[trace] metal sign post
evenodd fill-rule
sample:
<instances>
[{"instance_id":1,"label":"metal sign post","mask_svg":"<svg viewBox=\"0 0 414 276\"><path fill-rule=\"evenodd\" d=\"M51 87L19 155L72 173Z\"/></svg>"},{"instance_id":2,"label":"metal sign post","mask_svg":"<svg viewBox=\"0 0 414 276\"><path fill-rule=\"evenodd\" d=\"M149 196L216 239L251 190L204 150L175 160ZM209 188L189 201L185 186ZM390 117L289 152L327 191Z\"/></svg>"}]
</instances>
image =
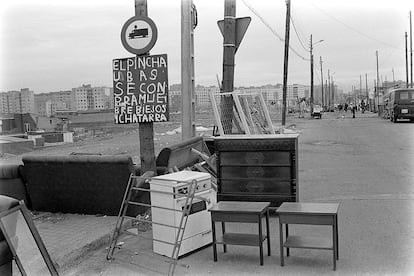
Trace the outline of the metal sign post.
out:
<instances>
[{"instance_id":1,"label":"metal sign post","mask_svg":"<svg viewBox=\"0 0 414 276\"><path fill-rule=\"evenodd\" d=\"M116 59L113 60L114 107L115 113L115 123L120 124L139 123L140 156L142 172L151 171L156 172L154 145L154 139L153 122L164 122L169 120L168 95L168 81L167 54L149 56L149 52L153 47L157 41L158 33L155 23L147 16L147 0L135 0L135 16L128 19L121 29L121 42L127 51L136 55L135 57Z\"/></svg>"}]
</instances>

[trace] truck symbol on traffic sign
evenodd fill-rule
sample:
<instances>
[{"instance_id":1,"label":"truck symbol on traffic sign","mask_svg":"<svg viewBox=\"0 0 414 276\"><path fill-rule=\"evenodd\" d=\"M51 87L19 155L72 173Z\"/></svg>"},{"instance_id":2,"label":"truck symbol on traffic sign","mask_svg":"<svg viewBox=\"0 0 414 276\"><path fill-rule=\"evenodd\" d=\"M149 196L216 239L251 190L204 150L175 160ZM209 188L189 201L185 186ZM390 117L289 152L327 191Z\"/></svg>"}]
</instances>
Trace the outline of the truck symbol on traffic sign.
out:
<instances>
[{"instance_id":1,"label":"truck symbol on traffic sign","mask_svg":"<svg viewBox=\"0 0 414 276\"><path fill-rule=\"evenodd\" d=\"M129 39L144 38L148 36L148 28L138 29L137 25L135 25L134 28L134 30L128 35Z\"/></svg>"},{"instance_id":2,"label":"truck symbol on traffic sign","mask_svg":"<svg viewBox=\"0 0 414 276\"><path fill-rule=\"evenodd\" d=\"M140 55L148 53L153 47L157 39L157 29L154 22L148 17L140 16L134 16L127 21L122 28L121 33L121 41L126 50L134 54Z\"/></svg>"}]
</instances>

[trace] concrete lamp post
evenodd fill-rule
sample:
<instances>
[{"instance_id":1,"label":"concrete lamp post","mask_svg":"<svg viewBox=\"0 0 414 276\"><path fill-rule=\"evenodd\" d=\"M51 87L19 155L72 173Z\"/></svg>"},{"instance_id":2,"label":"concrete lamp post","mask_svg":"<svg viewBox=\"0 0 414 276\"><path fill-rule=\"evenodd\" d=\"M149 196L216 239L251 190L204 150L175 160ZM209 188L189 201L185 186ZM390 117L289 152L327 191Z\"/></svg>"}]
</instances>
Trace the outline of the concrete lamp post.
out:
<instances>
[{"instance_id":1,"label":"concrete lamp post","mask_svg":"<svg viewBox=\"0 0 414 276\"><path fill-rule=\"evenodd\" d=\"M311 116L312 118L314 99L314 92L313 75L313 71L314 73L313 66L313 47L317 44L322 42L325 40L320 40L314 43L312 41L312 34L310 37L310 61L311 79L311 87L310 104L311 106L310 110Z\"/></svg>"}]
</instances>

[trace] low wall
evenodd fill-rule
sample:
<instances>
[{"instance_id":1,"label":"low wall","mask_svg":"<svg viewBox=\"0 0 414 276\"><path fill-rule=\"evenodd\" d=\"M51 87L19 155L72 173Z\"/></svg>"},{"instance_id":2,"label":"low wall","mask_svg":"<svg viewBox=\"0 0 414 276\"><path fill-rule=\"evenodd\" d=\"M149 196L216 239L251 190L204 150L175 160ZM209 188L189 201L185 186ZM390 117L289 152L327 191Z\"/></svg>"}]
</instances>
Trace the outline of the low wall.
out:
<instances>
[{"instance_id":1,"label":"low wall","mask_svg":"<svg viewBox=\"0 0 414 276\"><path fill-rule=\"evenodd\" d=\"M6 153L18 155L23 153L32 151L34 147L34 144L32 140L30 140L19 138L12 137L8 136L6 137L2 136L4 137L0 137L0 154L2 154Z\"/></svg>"}]
</instances>

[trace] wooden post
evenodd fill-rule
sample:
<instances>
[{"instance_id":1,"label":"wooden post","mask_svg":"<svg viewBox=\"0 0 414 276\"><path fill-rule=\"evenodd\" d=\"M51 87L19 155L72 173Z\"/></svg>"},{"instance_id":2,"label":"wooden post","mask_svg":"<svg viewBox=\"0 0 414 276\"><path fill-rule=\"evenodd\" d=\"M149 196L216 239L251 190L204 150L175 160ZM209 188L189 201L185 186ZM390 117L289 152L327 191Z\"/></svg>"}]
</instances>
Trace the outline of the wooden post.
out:
<instances>
[{"instance_id":1,"label":"wooden post","mask_svg":"<svg viewBox=\"0 0 414 276\"><path fill-rule=\"evenodd\" d=\"M323 85L324 87L323 78L322 62L322 58L320 55L320 59L321 73L321 93L322 109L324 106L324 92Z\"/></svg>"},{"instance_id":2,"label":"wooden post","mask_svg":"<svg viewBox=\"0 0 414 276\"><path fill-rule=\"evenodd\" d=\"M332 89L331 96L331 101L332 111L334 111L334 104L335 94L335 90L333 76L332 74L331 79L331 85ZM330 110L331 112L331 109Z\"/></svg>"},{"instance_id":3,"label":"wooden post","mask_svg":"<svg viewBox=\"0 0 414 276\"><path fill-rule=\"evenodd\" d=\"M410 26L410 69L411 83L410 87L413 88L413 59L412 40L412 24L411 15L411 11L409 12Z\"/></svg>"},{"instance_id":4,"label":"wooden post","mask_svg":"<svg viewBox=\"0 0 414 276\"><path fill-rule=\"evenodd\" d=\"M153 171L156 176L155 152L154 147L154 139L153 122L147 123L139 123L139 131L140 149L141 171L142 174L147 171ZM135 16L148 16L147 9L147 0L135 0ZM149 53L143 54L148 55Z\"/></svg>"},{"instance_id":5,"label":"wooden post","mask_svg":"<svg viewBox=\"0 0 414 276\"><path fill-rule=\"evenodd\" d=\"M234 70L236 42L235 38L236 34L236 0L225 0L224 15L224 26L223 57L223 83L222 87L224 92L232 92L234 88Z\"/></svg>"},{"instance_id":6,"label":"wooden post","mask_svg":"<svg viewBox=\"0 0 414 276\"><path fill-rule=\"evenodd\" d=\"M236 43L236 0L225 0L224 14L223 45L223 69L222 92L233 92L234 88L234 74ZM232 134L233 106L233 99L229 97L225 97L222 101L221 107L222 113L222 119L223 129L225 134Z\"/></svg>"},{"instance_id":7,"label":"wooden post","mask_svg":"<svg viewBox=\"0 0 414 276\"><path fill-rule=\"evenodd\" d=\"M368 84L367 77L367 73L365 73L365 82L366 90L365 88L366 96L366 103L369 103L369 99Z\"/></svg>"},{"instance_id":8,"label":"wooden post","mask_svg":"<svg viewBox=\"0 0 414 276\"><path fill-rule=\"evenodd\" d=\"M407 32L405 32L405 51L406 67L406 88L410 87L409 86L409 77L408 60L408 55L407 38Z\"/></svg>"},{"instance_id":9,"label":"wooden post","mask_svg":"<svg viewBox=\"0 0 414 276\"><path fill-rule=\"evenodd\" d=\"M289 44L290 30L290 0L286 0L287 9L286 12L285 39L284 56L284 63L283 84L283 96L282 117L282 130L285 125L286 117L286 107L287 87L288 67Z\"/></svg>"},{"instance_id":10,"label":"wooden post","mask_svg":"<svg viewBox=\"0 0 414 276\"><path fill-rule=\"evenodd\" d=\"M195 102L194 65L194 37L193 32L195 21L194 23L194 16L193 0L182 0L181 3L181 81L182 103L182 142L196 136L195 135Z\"/></svg>"},{"instance_id":11,"label":"wooden post","mask_svg":"<svg viewBox=\"0 0 414 276\"><path fill-rule=\"evenodd\" d=\"M312 117L314 100L314 84L313 77L314 73L313 66L313 50L312 33L310 36L310 71L311 79L310 86L311 84L310 91L310 107L311 119Z\"/></svg>"},{"instance_id":12,"label":"wooden post","mask_svg":"<svg viewBox=\"0 0 414 276\"><path fill-rule=\"evenodd\" d=\"M331 84L330 71L328 68L328 84L327 99L327 110L330 111L331 99Z\"/></svg>"},{"instance_id":13,"label":"wooden post","mask_svg":"<svg viewBox=\"0 0 414 276\"><path fill-rule=\"evenodd\" d=\"M378 116L380 116L379 103L379 94L380 90L379 86L380 88L379 77L379 67L378 63L379 65L378 58L378 51L376 51L376 69L377 75L376 88L377 86L376 92L377 104Z\"/></svg>"}]
</instances>

